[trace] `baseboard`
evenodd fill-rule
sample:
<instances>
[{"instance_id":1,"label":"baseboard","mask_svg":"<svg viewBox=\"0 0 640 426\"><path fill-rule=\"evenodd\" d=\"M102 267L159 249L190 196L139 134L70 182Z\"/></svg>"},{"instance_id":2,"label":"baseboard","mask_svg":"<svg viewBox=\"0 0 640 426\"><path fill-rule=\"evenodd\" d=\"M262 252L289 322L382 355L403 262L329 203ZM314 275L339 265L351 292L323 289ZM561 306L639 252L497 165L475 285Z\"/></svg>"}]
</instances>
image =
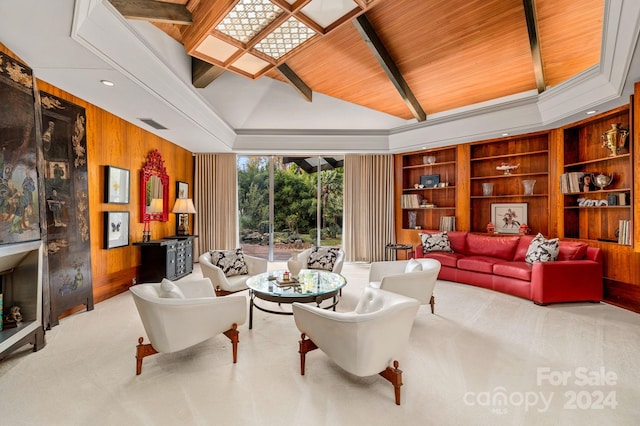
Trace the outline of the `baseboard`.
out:
<instances>
[{"instance_id":1,"label":"baseboard","mask_svg":"<svg viewBox=\"0 0 640 426\"><path fill-rule=\"evenodd\" d=\"M640 286L605 278L604 281L604 302L635 312L640 313Z\"/></svg>"}]
</instances>

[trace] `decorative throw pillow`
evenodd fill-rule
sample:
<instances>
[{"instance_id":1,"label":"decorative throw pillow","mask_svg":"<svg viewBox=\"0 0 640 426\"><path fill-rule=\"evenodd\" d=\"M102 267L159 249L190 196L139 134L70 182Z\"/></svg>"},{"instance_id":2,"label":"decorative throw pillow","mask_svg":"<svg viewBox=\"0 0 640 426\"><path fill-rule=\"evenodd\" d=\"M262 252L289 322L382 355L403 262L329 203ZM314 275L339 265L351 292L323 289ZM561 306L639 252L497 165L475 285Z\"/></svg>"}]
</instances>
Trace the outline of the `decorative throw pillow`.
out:
<instances>
[{"instance_id":1,"label":"decorative throw pillow","mask_svg":"<svg viewBox=\"0 0 640 426\"><path fill-rule=\"evenodd\" d=\"M410 259L407 263L405 267L405 273L416 272L421 271L423 270L422 265L421 263L414 259Z\"/></svg>"},{"instance_id":2,"label":"decorative throw pillow","mask_svg":"<svg viewBox=\"0 0 640 426\"><path fill-rule=\"evenodd\" d=\"M541 233L538 233L534 239L530 243L525 259L527 263L556 261L559 251L559 242L558 238L546 240Z\"/></svg>"},{"instance_id":3,"label":"decorative throw pillow","mask_svg":"<svg viewBox=\"0 0 640 426\"><path fill-rule=\"evenodd\" d=\"M168 279L164 278L161 282L160 287L158 293L160 298L167 298L184 299L185 297L180 288L174 283Z\"/></svg>"},{"instance_id":4,"label":"decorative throw pillow","mask_svg":"<svg viewBox=\"0 0 640 426\"><path fill-rule=\"evenodd\" d=\"M320 269L325 270L332 271L337 260L339 249L331 247L314 247L311 252L308 258L307 263L307 267L310 269Z\"/></svg>"},{"instance_id":5,"label":"decorative throw pillow","mask_svg":"<svg viewBox=\"0 0 640 426\"><path fill-rule=\"evenodd\" d=\"M422 242L423 251L424 253L433 252L454 252L451 248L447 233L448 232L442 232L440 233L423 233L419 234Z\"/></svg>"},{"instance_id":6,"label":"decorative throw pillow","mask_svg":"<svg viewBox=\"0 0 640 426\"><path fill-rule=\"evenodd\" d=\"M220 268L227 277L238 275L244 275L248 274L248 267L247 267L242 249L240 248L233 250L211 250L210 253L212 264Z\"/></svg>"}]
</instances>

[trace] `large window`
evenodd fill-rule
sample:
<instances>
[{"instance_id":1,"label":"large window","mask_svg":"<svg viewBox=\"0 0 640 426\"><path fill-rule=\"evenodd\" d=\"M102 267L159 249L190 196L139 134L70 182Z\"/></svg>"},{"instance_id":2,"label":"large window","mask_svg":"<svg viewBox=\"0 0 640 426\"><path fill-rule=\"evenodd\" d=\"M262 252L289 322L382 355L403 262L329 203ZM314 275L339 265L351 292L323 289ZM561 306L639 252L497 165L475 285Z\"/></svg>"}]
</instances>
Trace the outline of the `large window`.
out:
<instances>
[{"instance_id":1,"label":"large window","mask_svg":"<svg viewBox=\"0 0 640 426\"><path fill-rule=\"evenodd\" d=\"M334 246L341 246L343 207L343 158L331 157L282 157L240 156L238 160L238 186L240 242L244 252L273 261L283 261L288 259L292 253L301 251L313 245Z\"/></svg>"}]
</instances>

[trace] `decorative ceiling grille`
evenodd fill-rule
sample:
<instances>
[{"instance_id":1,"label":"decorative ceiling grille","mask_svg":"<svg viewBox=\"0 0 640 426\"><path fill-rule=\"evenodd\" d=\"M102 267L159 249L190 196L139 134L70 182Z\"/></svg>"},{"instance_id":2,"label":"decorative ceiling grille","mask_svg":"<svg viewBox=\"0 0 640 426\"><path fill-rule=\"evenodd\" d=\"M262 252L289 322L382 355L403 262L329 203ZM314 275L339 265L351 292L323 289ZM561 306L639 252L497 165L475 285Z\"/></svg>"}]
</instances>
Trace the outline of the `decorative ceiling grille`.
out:
<instances>
[{"instance_id":1,"label":"decorative ceiling grille","mask_svg":"<svg viewBox=\"0 0 640 426\"><path fill-rule=\"evenodd\" d=\"M216 29L225 34L243 43L247 43L259 33L263 29L284 12L281 8L272 3L267 0L241 0L218 25Z\"/></svg>"},{"instance_id":2,"label":"decorative ceiling grille","mask_svg":"<svg viewBox=\"0 0 640 426\"><path fill-rule=\"evenodd\" d=\"M183 42L189 54L211 64L253 79L258 78L292 58L307 45L310 40L322 37L346 24L370 8L374 0L227 0L218 2L214 0L209 2L220 7L196 7L192 13L192 22L199 23L184 31Z\"/></svg>"},{"instance_id":3,"label":"decorative ceiling grille","mask_svg":"<svg viewBox=\"0 0 640 426\"><path fill-rule=\"evenodd\" d=\"M316 35L315 31L296 19L291 17L263 39L255 46L255 49L277 60L304 42Z\"/></svg>"}]
</instances>

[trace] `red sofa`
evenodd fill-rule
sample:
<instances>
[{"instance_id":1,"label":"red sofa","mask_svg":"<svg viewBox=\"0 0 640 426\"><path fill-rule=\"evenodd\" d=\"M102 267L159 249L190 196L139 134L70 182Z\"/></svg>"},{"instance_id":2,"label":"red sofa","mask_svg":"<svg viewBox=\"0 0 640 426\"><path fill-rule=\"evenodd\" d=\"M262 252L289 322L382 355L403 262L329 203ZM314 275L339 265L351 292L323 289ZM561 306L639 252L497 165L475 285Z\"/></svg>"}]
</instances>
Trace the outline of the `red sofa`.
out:
<instances>
[{"instance_id":1,"label":"red sofa","mask_svg":"<svg viewBox=\"0 0 640 426\"><path fill-rule=\"evenodd\" d=\"M443 252L433 252L423 253L422 245L416 246L415 258L434 258L442 264L438 278L482 287L532 300L536 304L544 305L552 303L585 301L600 302L603 296L603 267L601 250L580 242L560 241L558 260L549 262L535 262L531 264L525 262L526 253L533 236L489 236L463 232L447 232L453 253Z\"/></svg>"}]
</instances>

